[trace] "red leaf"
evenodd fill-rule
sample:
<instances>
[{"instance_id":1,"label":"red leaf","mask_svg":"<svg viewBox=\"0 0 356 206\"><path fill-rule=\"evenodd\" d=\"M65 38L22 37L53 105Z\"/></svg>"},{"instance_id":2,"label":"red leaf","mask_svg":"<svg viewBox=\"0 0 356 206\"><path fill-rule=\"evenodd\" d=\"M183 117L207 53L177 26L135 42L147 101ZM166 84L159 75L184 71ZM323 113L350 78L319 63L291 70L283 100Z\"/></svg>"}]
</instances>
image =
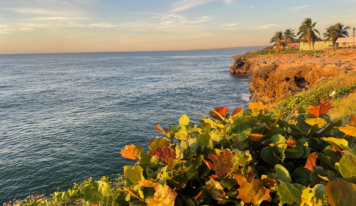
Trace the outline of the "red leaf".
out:
<instances>
[{"instance_id":1,"label":"red leaf","mask_svg":"<svg viewBox=\"0 0 356 206\"><path fill-rule=\"evenodd\" d=\"M321 104L312 108L308 109L310 112L310 114L316 117L320 117L325 114L329 112L329 110L333 108L334 107L330 107L330 105L325 105L321 103Z\"/></svg>"},{"instance_id":2,"label":"red leaf","mask_svg":"<svg viewBox=\"0 0 356 206\"><path fill-rule=\"evenodd\" d=\"M231 117L232 115L233 117L236 113L237 114L243 110L243 108L241 107L237 108L237 106L232 113Z\"/></svg>"},{"instance_id":3,"label":"red leaf","mask_svg":"<svg viewBox=\"0 0 356 206\"><path fill-rule=\"evenodd\" d=\"M311 171L313 171L313 167L317 166L316 165L316 159L318 155L318 154L314 152L315 153L313 153L308 156L306 164L304 168L306 168L310 170Z\"/></svg>"},{"instance_id":4,"label":"red leaf","mask_svg":"<svg viewBox=\"0 0 356 206\"><path fill-rule=\"evenodd\" d=\"M221 107L216 107L218 108L214 108L216 112L218 112L220 115L225 116L225 115L229 110L229 108ZM215 118L220 119L219 115L217 115L214 111L210 111L210 114Z\"/></svg>"},{"instance_id":5,"label":"red leaf","mask_svg":"<svg viewBox=\"0 0 356 206\"><path fill-rule=\"evenodd\" d=\"M294 140L287 140L286 143L288 146L292 146L296 145L297 142Z\"/></svg>"},{"instance_id":6,"label":"red leaf","mask_svg":"<svg viewBox=\"0 0 356 206\"><path fill-rule=\"evenodd\" d=\"M215 174L221 175L221 176L230 172L234 164L233 163L232 159L234 155L228 150L225 149L221 155L220 156L209 153L208 158L214 163L210 163L210 162L203 159L203 162L207 165L209 169L213 170L217 173Z\"/></svg>"},{"instance_id":7,"label":"red leaf","mask_svg":"<svg viewBox=\"0 0 356 206\"><path fill-rule=\"evenodd\" d=\"M175 150L169 147L156 147L154 151L153 150L152 154L157 156L161 158L167 163L168 163L170 158L175 159L176 157L176 155Z\"/></svg>"},{"instance_id":8,"label":"red leaf","mask_svg":"<svg viewBox=\"0 0 356 206\"><path fill-rule=\"evenodd\" d=\"M196 201L201 195L202 194L202 190L195 198L194 200Z\"/></svg>"}]
</instances>

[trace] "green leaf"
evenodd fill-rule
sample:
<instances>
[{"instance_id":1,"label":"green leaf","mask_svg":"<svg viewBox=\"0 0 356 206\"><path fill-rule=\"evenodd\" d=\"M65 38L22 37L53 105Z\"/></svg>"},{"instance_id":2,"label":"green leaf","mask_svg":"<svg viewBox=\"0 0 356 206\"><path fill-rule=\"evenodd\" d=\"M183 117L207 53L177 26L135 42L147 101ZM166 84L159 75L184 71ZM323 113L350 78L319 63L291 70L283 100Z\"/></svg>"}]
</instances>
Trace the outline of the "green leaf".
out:
<instances>
[{"instance_id":1,"label":"green leaf","mask_svg":"<svg viewBox=\"0 0 356 206\"><path fill-rule=\"evenodd\" d=\"M311 174L310 170L307 169L302 167L299 167L293 172L292 177L294 181L295 182L302 183L300 184L306 185L310 185L311 183L310 178L310 174Z\"/></svg>"},{"instance_id":2,"label":"green leaf","mask_svg":"<svg viewBox=\"0 0 356 206\"><path fill-rule=\"evenodd\" d=\"M293 184L282 182L284 181L280 181L280 184L276 186L276 190L278 195L279 195L280 201L279 206L283 206L284 203L291 204L296 203L299 205L301 202L301 197L302 193L299 189L301 188L296 188Z\"/></svg>"},{"instance_id":3,"label":"green leaf","mask_svg":"<svg viewBox=\"0 0 356 206\"><path fill-rule=\"evenodd\" d=\"M277 164L279 160L274 156L276 152L273 147L266 147L261 150L261 152L260 157L267 163L271 165L273 165Z\"/></svg>"},{"instance_id":4,"label":"green leaf","mask_svg":"<svg viewBox=\"0 0 356 206\"><path fill-rule=\"evenodd\" d=\"M187 140L188 138L189 133L188 132L187 128L185 126L181 126L179 130L179 132L175 133L175 136L174 137L180 140Z\"/></svg>"},{"instance_id":5,"label":"green leaf","mask_svg":"<svg viewBox=\"0 0 356 206\"><path fill-rule=\"evenodd\" d=\"M197 138L192 138L188 140L189 150L189 156L191 159L195 156L197 155L197 150L199 146L198 141L197 143Z\"/></svg>"},{"instance_id":6,"label":"green leaf","mask_svg":"<svg viewBox=\"0 0 356 206\"><path fill-rule=\"evenodd\" d=\"M286 141L285 137L279 134L275 135L273 135L270 140L271 143L278 144L284 144Z\"/></svg>"},{"instance_id":7,"label":"green leaf","mask_svg":"<svg viewBox=\"0 0 356 206\"><path fill-rule=\"evenodd\" d=\"M84 199L87 203L92 204L96 204L100 202L100 200L104 200L104 198L110 196L111 187L105 182L103 181L96 181L92 183L91 183L85 187L84 194Z\"/></svg>"},{"instance_id":8,"label":"green leaf","mask_svg":"<svg viewBox=\"0 0 356 206\"><path fill-rule=\"evenodd\" d=\"M354 148L348 152L345 151L343 156L340 161L339 170L342 176L346 179L353 182L356 182L356 148Z\"/></svg>"},{"instance_id":9,"label":"green leaf","mask_svg":"<svg viewBox=\"0 0 356 206\"><path fill-rule=\"evenodd\" d=\"M328 146L323 150L327 155L327 156L331 158L333 162L339 162L342 157L342 155L338 152L336 152L332 151L332 146Z\"/></svg>"},{"instance_id":10,"label":"green leaf","mask_svg":"<svg viewBox=\"0 0 356 206\"><path fill-rule=\"evenodd\" d=\"M142 173L143 169L138 165L133 166L127 165L129 166L124 166L124 176L128 178L133 184L138 184L138 181L140 181L144 180L143 174Z\"/></svg>"},{"instance_id":11,"label":"green leaf","mask_svg":"<svg viewBox=\"0 0 356 206\"><path fill-rule=\"evenodd\" d=\"M198 145L201 146L212 148L213 148L213 143L211 139L209 134L199 134L197 138Z\"/></svg>"},{"instance_id":12,"label":"green leaf","mask_svg":"<svg viewBox=\"0 0 356 206\"><path fill-rule=\"evenodd\" d=\"M182 115L179 120L179 126L184 126L189 125L190 119L187 115Z\"/></svg>"},{"instance_id":13,"label":"green leaf","mask_svg":"<svg viewBox=\"0 0 356 206\"><path fill-rule=\"evenodd\" d=\"M293 149L293 152L288 152L288 150L285 151L286 157L289 158L293 159L293 158L297 159L301 158L304 154L304 151L303 146L302 146L298 144L296 144ZM289 148L291 148L290 146Z\"/></svg>"},{"instance_id":14,"label":"green leaf","mask_svg":"<svg viewBox=\"0 0 356 206\"><path fill-rule=\"evenodd\" d=\"M291 178L287 169L285 169L282 165L278 164L274 167L276 171L275 179L278 180L282 181L286 183L292 183L292 178Z\"/></svg>"},{"instance_id":15,"label":"green leaf","mask_svg":"<svg viewBox=\"0 0 356 206\"><path fill-rule=\"evenodd\" d=\"M308 187L303 190L302 195L302 201L301 206L319 206L328 205L328 204L325 199L325 192L324 194L325 185L321 184L317 184L319 185L315 185L314 188L310 188Z\"/></svg>"},{"instance_id":16,"label":"green leaf","mask_svg":"<svg viewBox=\"0 0 356 206\"><path fill-rule=\"evenodd\" d=\"M336 146L342 150L350 150L349 145L348 147L348 142L344 139L335 138L331 137L327 138L323 137L323 138L320 139L324 141L325 141L332 145Z\"/></svg>"},{"instance_id":17,"label":"green leaf","mask_svg":"<svg viewBox=\"0 0 356 206\"><path fill-rule=\"evenodd\" d=\"M241 124L237 125L233 125L232 127L232 131L234 135L232 138L234 141L238 142L238 143L243 141L247 139L249 136L251 132L251 128L250 128L245 124Z\"/></svg>"}]
</instances>

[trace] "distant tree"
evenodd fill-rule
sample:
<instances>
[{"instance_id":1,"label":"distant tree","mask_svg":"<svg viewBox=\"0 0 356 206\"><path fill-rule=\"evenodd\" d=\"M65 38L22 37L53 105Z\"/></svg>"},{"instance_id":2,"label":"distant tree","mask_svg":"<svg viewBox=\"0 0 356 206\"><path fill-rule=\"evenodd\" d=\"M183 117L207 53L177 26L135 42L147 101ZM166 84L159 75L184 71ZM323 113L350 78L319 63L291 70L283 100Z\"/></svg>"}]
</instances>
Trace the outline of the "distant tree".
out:
<instances>
[{"instance_id":1,"label":"distant tree","mask_svg":"<svg viewBox=\"0 0 356 206\"><path fill-rule=\"evenodd\" d=\"M306 18L302 23L301 27L300 25L299 31L297 35L300 35L299 39L302 41L307 42L308 42L309 47L311 48L311 44L314 44L320 37L317 36L316 33L320 35L320 33L319 31L315 29L315 27L317 23L315 21L314 24L310 18ZM314 51L314 48L313 49Z\"/></svg>"},{"instance_id":2,"label":"distant tree","mask_svg":"<svg viewBox=\"0 0 356 206\"><path fill-rule=\"evenodd\" d=\"M273 46L274 48L275 46L278 53L279 55L280 53L281 46L282 48L287 45L286 44L286 43L283 37L283 34L281 30L280 32L276 32L276 33L272 38L270 43L274 43Z\"/></svg>"},{"instance_id":3,"label":"distant tree","mask_svg":"<svg viewBox=\"0 0 356 206\"><path fill-rule=\"evenodd\" d=\"M288 43L295 43L296 41L296 36L293 29L288 29L284 32L283 37L287 44Z\"/></svg>"},{"instance_id":4,"label":"distant tree","mask_svg":"<svg viewBox=\"0 0 356 206\"><path fill-rule=\"evenodd\" d=\"M343 24L339 23L336 24L331 26L327 28L325 34L324 32L325 41L332 41L334 45L334 49L336 44L337 39L341 37L341 38L348 37L349 35L347 30L351 28L348 26L345 27Z\"/></svg>"}]
</instances>

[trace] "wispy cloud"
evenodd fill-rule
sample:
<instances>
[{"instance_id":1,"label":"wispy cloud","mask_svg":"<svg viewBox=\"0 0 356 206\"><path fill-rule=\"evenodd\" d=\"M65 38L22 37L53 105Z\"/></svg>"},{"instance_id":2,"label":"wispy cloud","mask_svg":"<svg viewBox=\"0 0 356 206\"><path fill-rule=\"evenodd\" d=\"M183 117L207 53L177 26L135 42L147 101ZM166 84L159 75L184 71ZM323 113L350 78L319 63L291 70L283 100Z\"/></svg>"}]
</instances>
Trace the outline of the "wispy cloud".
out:
<instances>
[{"instance_id":1,"label":"wispy cloud","mask_svg":"<svg viewBox=\"0 0 356 206\"><path fill-rule=\"evenodd\" d=\"M232 27L240 25L240 23L226 23L228 24L224 24L223 26L230 27Z\"/></svg>"},{"instance_id":2,"label":"wispy cloud","mask_svg":"<svg viewBox=\"0 0 356 206\"><path fill-rule=\"evenodd\" d=\"M87 20L90 18L78 17L43 17L39 18L32 18L24 19L22 20L35 21L64 21L81 20Z\"/></svg>"},{"instance_id":3,"label":"wispy cloud","mask_svg":"<svg viewBox=\"0 0 356 206\"><path fill-rule=\"evenodd\" d=\"M277 24L266 24L268 25L264 25L257 28L263 29L266 29L275 27L279 27L278 26Z\"/></svg>"},{"instance_id":4,"label":"wispy cloud","mask_svg":"<svg viewBox=\"0 0 356 206\"><path fill-rule=\"evenodd\" d=\"M300 10L308 7L311 5L303 5L305 6L300 6L290 8L293 10Z\"/></svg>"},{"instance_id":5,"label":"wispy cloud","mask_svg":"<svg viewBox=\"0 0 356 206\"><path fill-rule=\"evenodd\" d=\"M233 2L233 0L224 0L224 1L227 5L231 5Z\"/></svg>"},{"instance_id":6,"label":"wispy cloud","mask_svg":"<svg viewBox=\"0 0 356 206\"><path fill-rule=\"evenodd\" d=\"M191 9L198 6L208 3L212 2L214 0L182 0L173 4L171 10L169 12L175 13L173 12L178 12Z\"/></svg>"}]
</instances>

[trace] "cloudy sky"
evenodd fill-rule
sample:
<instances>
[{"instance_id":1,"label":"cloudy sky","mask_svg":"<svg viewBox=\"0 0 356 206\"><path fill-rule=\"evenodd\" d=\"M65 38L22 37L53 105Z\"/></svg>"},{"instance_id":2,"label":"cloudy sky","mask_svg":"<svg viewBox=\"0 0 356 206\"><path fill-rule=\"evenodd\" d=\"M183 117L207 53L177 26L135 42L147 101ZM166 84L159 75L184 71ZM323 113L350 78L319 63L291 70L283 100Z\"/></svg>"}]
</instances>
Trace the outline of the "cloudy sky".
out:
<instances>
[{"instance_id":1,"label":"cloudy sky","mask_svg":"<svg viewBox=\"0 0 356 206\"><path fill-rule=\"evenodd\" d=\"M317 28L322 34L327 26L340 22L352 27L356 27L356 0L300 0L296 1L288 0L0 0L0 54L21 53L101 52L120 51L137 51L186 50L254 46L268 45L270 39L276 31L281 31L290 28L297 30L302 21L307 17L317 22Z\"/></svg>"}]
</instances>

